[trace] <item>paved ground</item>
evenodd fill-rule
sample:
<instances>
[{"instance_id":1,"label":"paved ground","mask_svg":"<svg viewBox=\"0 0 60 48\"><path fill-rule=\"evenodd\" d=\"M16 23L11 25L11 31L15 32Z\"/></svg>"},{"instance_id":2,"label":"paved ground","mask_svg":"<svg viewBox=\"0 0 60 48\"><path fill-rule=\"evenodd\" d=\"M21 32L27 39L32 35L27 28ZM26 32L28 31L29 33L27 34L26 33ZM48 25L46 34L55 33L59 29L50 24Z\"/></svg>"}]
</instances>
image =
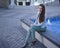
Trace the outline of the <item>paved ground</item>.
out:
<instances>
[{"instance_id":1,"label":"paved ground","mask_svg":"<svg viewBox=\"0 0 60 48\"><path fill-rule=\"evenodd\" d=\"M23 44L25 39L26 33L25 29L24 31L21 25L20 19L23 18L34 18L34 16L35 16L37 11L35 7L27 7L23 6L25 7L19 6L21 7L17 7L10 9L0 9L0 48L21 48L21 47ZM47 12L46 10L47 14L46 12L47 16L46 14L47 17L60 15L60 8L58 5L57 7L55 6L53 7L50 6L46 7ZM38 42L37 45L33 46L26 47L29 48L40 48L39 44L40 45Z\"/></svg>"}]
</instances>

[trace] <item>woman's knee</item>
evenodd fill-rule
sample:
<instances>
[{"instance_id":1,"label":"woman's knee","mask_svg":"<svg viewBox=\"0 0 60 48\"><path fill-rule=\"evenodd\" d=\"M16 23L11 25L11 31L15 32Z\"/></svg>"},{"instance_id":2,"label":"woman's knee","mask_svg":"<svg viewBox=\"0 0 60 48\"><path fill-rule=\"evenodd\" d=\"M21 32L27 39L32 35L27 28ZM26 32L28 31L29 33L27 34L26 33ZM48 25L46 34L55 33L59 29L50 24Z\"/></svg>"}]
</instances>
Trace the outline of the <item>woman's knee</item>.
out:
<instances>
[{"instance_id":1,"label":"woman's knee","mask_svg":"<svg viewBox=\"0 0 60 48\"><path fill-rule=\"evenodd\" d=\"M37 27L33 25L30 29L35 29Z\"/></svg>"}]
</instances>

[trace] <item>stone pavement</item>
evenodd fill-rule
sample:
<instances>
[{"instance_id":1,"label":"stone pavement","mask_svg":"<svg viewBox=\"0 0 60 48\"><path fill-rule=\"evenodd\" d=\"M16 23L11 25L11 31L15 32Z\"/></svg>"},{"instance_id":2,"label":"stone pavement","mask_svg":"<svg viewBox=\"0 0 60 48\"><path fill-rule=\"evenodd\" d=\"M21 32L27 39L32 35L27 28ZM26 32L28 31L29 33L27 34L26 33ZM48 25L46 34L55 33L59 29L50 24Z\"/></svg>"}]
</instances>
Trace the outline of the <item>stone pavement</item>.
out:
<instances>
[{"instance_id":1,"label":"stone pavement","mask_svg":"<svg viewBox=\"0 0 60 48\"><path fill-rule=\"evenodd\" d=\"M37 12L36 7L32 7L26 6L28 7L24 6L19 6L21 7L17 7L9 9L0 9L0 48L21 48L21 47L23 44L25 39L26 33L26 31L22 28L20 19L23 18L35 18L35 16ZM59 11L60 7L58 6L59 7L54 6L56 7L47 6L46 9L47 11L46 12L47 16L46 14L47 17L60 15L60 9ZM40 48L40 44L38 43L34 46L30 46L26 48Z\"/></svg>"}]
</instances>

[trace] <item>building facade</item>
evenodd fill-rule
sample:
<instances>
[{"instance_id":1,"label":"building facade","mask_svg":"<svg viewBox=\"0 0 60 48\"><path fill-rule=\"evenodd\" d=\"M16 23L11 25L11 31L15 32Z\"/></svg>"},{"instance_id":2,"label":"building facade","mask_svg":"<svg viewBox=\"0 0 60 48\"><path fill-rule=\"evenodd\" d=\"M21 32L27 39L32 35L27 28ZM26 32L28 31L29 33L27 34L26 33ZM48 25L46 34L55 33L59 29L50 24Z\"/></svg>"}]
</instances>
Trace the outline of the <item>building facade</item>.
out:
<instances>
[{"instance_id":1,"label":"building facade","mask_svg":"<svg viewBox=\"0 0 60 48\"><path fill-rule=\"evenodd\" d=\"M21 5L27 6L28 5L28 6L38 5L38 4L44 3L45 4L46 3L54 2L55 5L55 2L57 2L57 4L60 3L60 0L0 0L0 8L4 7L3 8L8 8L9 7L9 5L15 6L13 5L20 6ZM57 2L57 1L59 1L59 2ZM56 1L54 2L54 1Z\"/></svg>"}]
</instances>

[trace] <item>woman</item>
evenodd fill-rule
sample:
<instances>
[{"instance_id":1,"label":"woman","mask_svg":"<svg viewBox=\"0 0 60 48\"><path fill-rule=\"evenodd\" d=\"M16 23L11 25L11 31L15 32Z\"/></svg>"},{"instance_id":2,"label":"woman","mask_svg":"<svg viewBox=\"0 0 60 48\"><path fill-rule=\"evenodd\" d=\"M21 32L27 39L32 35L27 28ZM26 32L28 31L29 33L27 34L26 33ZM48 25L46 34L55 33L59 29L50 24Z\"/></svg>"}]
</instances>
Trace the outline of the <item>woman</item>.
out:
<instances>
[{"instance_id":1,"label":"woman","mask_svg":"<svg viewBox=\"0 0 60 48\"><path fill-rule=\"evenodd\" d=\"M21 48L26 48L28 44L29 39L32 33L33 40L32 42L33 46L36 42L35 35L35 31L44 32L46 31L45 18L45 6L42 4L41 3L38 7L38 12L39 12L35 22L31 27L29 30L29 32L27 32L26 41L23 47Z\"/></svg>"}]
</instances>

